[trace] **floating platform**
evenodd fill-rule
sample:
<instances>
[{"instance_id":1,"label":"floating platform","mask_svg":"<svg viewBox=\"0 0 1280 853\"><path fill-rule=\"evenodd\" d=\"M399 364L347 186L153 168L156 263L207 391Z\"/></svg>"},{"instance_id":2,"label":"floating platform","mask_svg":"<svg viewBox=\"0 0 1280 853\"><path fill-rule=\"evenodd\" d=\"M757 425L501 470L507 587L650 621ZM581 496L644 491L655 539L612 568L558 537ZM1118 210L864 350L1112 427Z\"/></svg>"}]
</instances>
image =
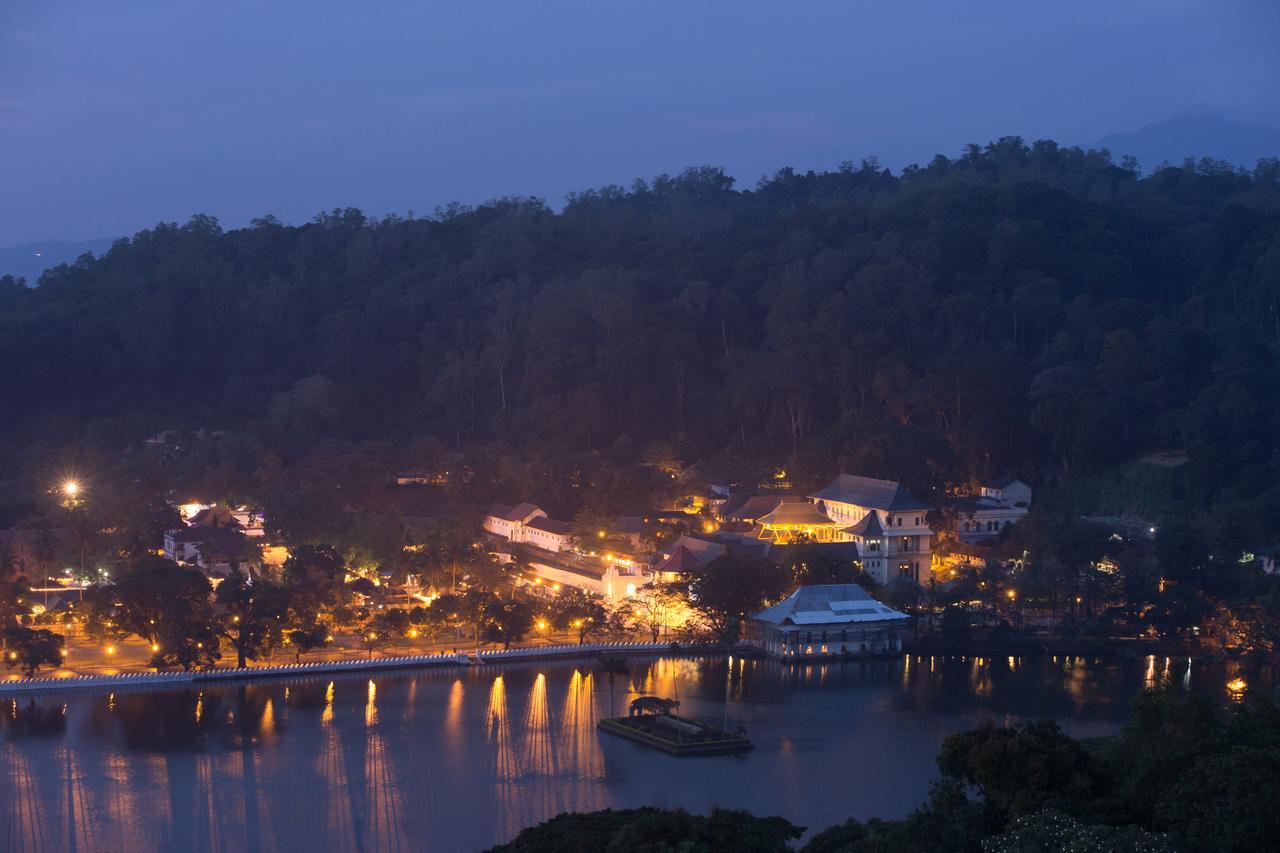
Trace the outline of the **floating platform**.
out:
<instances>
[{"instance_id":1,"label":"floating platform","mask_svg":"<svg viewBox=\"0 0 1280 853\"><path fill-rule=\"evenodd\" d=\"M677 756L719 755L746 752L753 748L752 742L743 735L729 733L715 727L671 714L646 714L642 715L601 719L598 724L599 729Z\"/></svg>"}]
</instances>

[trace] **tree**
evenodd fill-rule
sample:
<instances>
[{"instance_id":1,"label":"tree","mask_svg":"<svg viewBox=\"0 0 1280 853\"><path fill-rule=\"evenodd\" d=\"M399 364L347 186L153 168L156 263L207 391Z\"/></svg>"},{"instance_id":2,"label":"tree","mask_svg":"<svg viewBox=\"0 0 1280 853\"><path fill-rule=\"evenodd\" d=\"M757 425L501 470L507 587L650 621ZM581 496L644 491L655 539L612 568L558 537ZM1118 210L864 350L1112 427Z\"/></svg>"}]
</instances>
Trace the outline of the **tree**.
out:
<instances>
[{"instance_id":1,"label":"tree","mask_svg":"<svg viewBox=\"0 0 1280 853\"><path fill-rule=\"evenodd\" d=\"M249 660L255 660L279 645L282 639L283 621L288 613L288 602L283 589L263 579L251 580L237 565L217 588L214 599L224 612L219 624L222 635L230 641L237 654L237 666L244 668Z\"/></svg>"},{"instance_id":2,"label":"tree","mask_svg":"<svg viewBox=\"0 0 1280 853\"><path fill-rule=\"evenodd\" d=\"M599 595L573 587L563 587L550 604L550 614L553 626L558 630L572 630L577 632L579 645L584 643L587 637L601 630L604 625L607 612L602 599Z\"/></svg>"},{"instance_id":3,"label":"tree","mask_svg":"<svg viewBox=\"0 0 1280 853\"><path fill-rule=\"evenodd\" d=\"M319 624L313 624L302 628L294 629L288 632L288 643L294 647L295 653L295 662L300 661L301 655L319 649L327 647L332 640L329 630L326 626Z\"/></svg>"},{"instance_id":4,"label":"tree","mask_svg":"<svg viewBox=\"0 0 1280 853\"><path fill-rule=\"evenodd\" d=\"M7 546L0 546L0 637L4 637L4 630L14 625L18 618L31 612L30 589L26 579L18 573L17 562L13 553Z\"/></svg>"},{"instance_id":5,"label":"tree","mask_svg":"<svg viewBox=\"0 0 1280 853\"><path fill-rule=\"evenodd\" d=\"M1092 825L1052 810L1045 810L1015 819L1003 833L984 840L982 850L986 853L1023 853L1027 851L1084 851L1099 850L1130 851L1134 853L1173 853L1175 848L1164 834L1154 833L1134 826L1118 827Z\"/></svg>"},{"instance_id":6,"label":"tree","mask_svg":"<svg viewBox=\"0 0 1280 853\"><path fill-rule=\"evenodd\" d=\"M457 614L461 624L471 626L474 643L478 648L486 625L490 606L496 598L492 592L478 588L472 588L456 598Z\"/></svg>"},{"instance_id":7,"label":"tree","mask_svg":"<svg viewBox=\"0 0 1280 853\"><path fill-rule=\"evenodd\" d=\"M708 622L717 635L731 643L738 639L741 625L746 618L772 601L780 599L786 592L789 580L787 570L779 564L767 559L731 551L691 571L683 580L682 584L688 605Z\"/></svg>"},{"instance_id":8,"label":"tree","mask_svg":"<svg viewBox=\"0 0 1280 853\"><path fill-rule=\"evenodd\" d=\"M6 651L4 656L6 665L11 668L21 666L24 674L28 677L33 677L42 665L60 666L63 660L65 645L65 636L43 629L35 629L19 626L12 626L4 629Z\"/></svg>"},{"instance_id":9,"label":"tree","mask_svg":"<svg viewBox=\"0 0 1280 853\"><path fill-rule=\"evenodd\" d=\"M794 585L839 584L855 582L859 574L859 568L854 560L836 558L812 542L800 542L786 547L783 551L781 563Z\"/></svg>"},{"instance_id":10,"label":"tree","mask_svg":"<svg viewBox=\"0 0 1280 853\"><path fill-rule=\"evenodd\" d=\"M396 641L405 638L410 627L410 617L407 611L396 608L390 608L377 612L367 625L367 632L375 633L380 638L384 638L386 643L392 646L396 645Z\"/></svg>"},{"instance_id":11,"label":"tree","mask_svg":"<svg viewBox=\"0 0 1280 853\"><path fill-rule=\"evenodd\" d=\"M152 664L158 667L180 665L185 671L197 666L210 666L219 659L219 626L210 601L211 585L201 573L159 558L148 558L106 586L91 591L86 598L89 611L90 630L106 636L137 635L150 643L153 651Z\"/></svg>"},{"instance_id":12,"label":"tree","mask_svg":"<svg viewBox=\"0 0 1280 853\"><path fill-rule=\"evenodd\" d=\"M788 853L791 849L788 842L800 836L804 830L779 817L758 817L747 812L713 809L708 816L692 815L682 810L666 810L644 807L635 809L562 814L522 831L510 843L493 848L493 853L531 853L545 851L563 851L567 853L586 853L590 851L687 851L691 853L712 853L716 851L735 851L739 853Z\"/></svg>"},{"instance_id":13,"label":"tree","mask_svg":"<svg viewBox=\"0 0 1280 853\"><path fill-rule=\"evenodd\" d=\"M669 624L683 603L682 593L677 585L656 580L642 586L632 604L638 626L650 633L652 642L658 642L662 632Z\"/></svg>"},{"instance_id":14,"label":"tree","mask_svg":"<svg viewBox=\"0 0 1280 853\"><path fill-rule=\"evenodd\" d=\"M338 604L346 599L344 563L334 547L327 545L303 545L292 549L282 568L284 585L296 622L305 623L315 622L321 612Z\"/></svg>"},{"instance_id":15,"label":"tree","mask_svg":"<svg viewBox=\"0 0 1280 853\"><path fill-rule=\"evenodd\" d=\"M938 765L944 776L975 787L985 801L1005 814L1013 816L1030 814L1048 806L1076 810L1094 796L1097 782L1089 757L1079 743L1067 736L1052 721L1041 721L1016 727L997 727L989 721L975 730L947 736L938 755Z\"/></svg>"},{"instance_id":16,"label":"tree","mask_svg":"<svg viewBox=\"0 0 1280 853\"><path fill-rule=\"evenodd\" d=\"M532 627L534 619L532 608L523 601L504 601L494 598L487 606L485 618L487 639L493 642L502 642L504 650L509 649L513 642L520 642Z\"/></svg>"}]
</instances>

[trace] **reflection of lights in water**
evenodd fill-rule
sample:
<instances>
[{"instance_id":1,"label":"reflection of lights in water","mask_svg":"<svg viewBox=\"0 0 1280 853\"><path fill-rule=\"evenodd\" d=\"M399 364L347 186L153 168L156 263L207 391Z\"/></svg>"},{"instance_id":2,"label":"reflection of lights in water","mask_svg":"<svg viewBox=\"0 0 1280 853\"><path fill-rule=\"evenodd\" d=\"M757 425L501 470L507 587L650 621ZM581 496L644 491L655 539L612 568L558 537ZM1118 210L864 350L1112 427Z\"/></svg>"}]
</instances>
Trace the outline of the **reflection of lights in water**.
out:
<instances>
[{"instance_id":1,"label":"reflection of lights in water","mask_svg":"<svg viewBox=\"0 0 1280 853\"><path fill-rule=\"evenodd\" d=\"M195 709L195 722L198 726L202 721L204 705L203 700L203 693L202 691L198 693Z\"/></svg>"},{"instance_id":2,"label":"reflection of lights in water","mask_svg":"<svg viewBox=\"0 0 1280 853\"><path fill-rule=\"evenodd\" d=\"M546 676L539 672L530 691L525 714L523 768L526 773L543 774L553 774L555 770L554 744L550 728L546 689Z\"/></svg>"},{"instance_id":3,"label":"reflection of lights in water","mask_svg":"<svg viewBox=\"0 0 1280 853\"><path fill-rule=\"evenodd\" d=\"M492 682L486 714L486 725L487 739L491 747L491 773L494 804L494 816L504 835L511 835L526 823L517 811L519 788L515 783L519 774L511 737L504 680L499 674Z\"/></svg>"},{"instance_id":4,"label":"reflection of lights in water","mask_svg":"<svg viewBox=\"0 0 1280 853\"><path fill-rule=\"evenodd\" d=\"M1007 666L1010 671L1015 671L1016 667L1016 664L1014 656L1009 656L1007 660Z\"/></svg>"},{"instance_id":5,"label":"reflection of lights in water","mask_svg":"<svg viewBox=\"0 0 1280 853\"><path fill-rule=\"evenodd\" d=\"M1154 687L1156 683L1155 672L1155 655L1149 655L1147 659L1148 665L1144 677L1144 683L1145 687L1150 688Z\"/></svg>"},{"instance_id":6,"label":"reflection of lights in water","mask_svg":"<svg viewBox=\"0 0 1280 853\"><path fill-rule=\"evenodd\" d=\"M984 659L980 657L975 657L970 667L970 677L973 695L981 697L990 697L993 689L989 671L984 665Z\"/></svg>"},{"instance_id":7,"label":"reflection of lights in water","mask_svg":"<svg viewBox=\"0 0 1280 853\"><path fill-rule=\"evenodd\" d=\"M345 761L340 727L330 725L323 728L323 741L316 763L316 774L321 783L323 800L323 823L326 833L335 848L354 847L355 834L352 795ZM326 708L321 719L327 723L333 719L333 699L334 683L330 682L326 690Z\"/></svg>"},{"instance_id":8,"label":"reflection of lights in water","mask_svg":"<svg viewBox=\"0 0 1280 853\"><path fill-rule=\"evenodd\" d=\"M1191 687L1191 675L1192 661L1190 657L1187 657L1186 667L1183 678L1182 687L1183 691L1189 691Z\"/></svg>"},{"instance_id":9,"label":"reflection of lights in water","mask_svg":"<svg viewBox=\"0 0 1280 853\"><path fill-rule=\"evenodd\" d=\"M378 850L398 849L402 842L403 831L401 814L403 810L401 784L396 771L393 755L387 750L384 738L371 727L367 732L364 767L365 787L365 815L368 823L361 834L361 849ZM374 701L376 689L370 680L370 704ZM374 714L375 722L377 714L375 709Z\"/></svg>"},{"instance_id":10,"label":"reflection of lights in water","mask_svg":"<svg viewBox=\"0 0 1280 853\"><path fill-rule=\"evenodd\" d=\"M261 736L265 739L274 734L274 707L272 698L268 698L264 706L260 727Z\"/></svg>"},{"instance_id":11,"label":"reflection of lights in water","mask_svg":"<svg viewBox=\"0 0 1280 853\"><path fill-rule=\"evenodd\" d=\"M6 768L8 780L12 786L6 793L11 817L6 832L7 849L18 850L34 850L53 849L52 839L47 836L50 831L45 798L41 794L36 783L36 773L24 753L15 748L12 743L3 751L4 759L0 764Z\"/></svg>"},{"instance_id":12,"label":"reflection of lights in water","mask_svg":"<svg viewBox=\"0 0 1280 853\"><path fill-rule=\"evenodd\" d=\"M516 763L511 741L504 681L502 676L496 676L491 686L486 714L486 727L488 741L494 746L494 764L495 778L502 780L513 780L517 774Z\"/></svg>"},{"instance_id":13,"label":"reflection of lights in water","mask_svg":"<svg viewBox=\"0 0 1280 853\"><path fill-rule=\"evenodd\" d=\"M1229 695L1232 700L1237 702L1242 700L1247 691L1248 687L1246 680L1239 675L1227 682L1226 687Z\"/></svg>"},{"instance_id":14,"label":"reflection of lights in water","mask_svg":"<svg viewBox=\"0 0 1280 853\"><path fill-rule=\"evenodd\" d=\"M103 849L108 846L104 839L96 839L95 811L91 792L86 790L84 773L79 766L76 750L61 746L57 751L64 782L60 806L63 824L71 838L65 838L58 846L64 849L79 848L87 850Z\"/></svg>"},{"instance_id":15,"label":"reflection of lights in water","mask_svg":"<svg viewBox=\"0 0 1280 853\"><path fill-rule=\"evenodd\" d=\"M373 679L369 679L368 683L366 709L365 710L365 722L366 726L373 726L377 723L376 690L376 685Z\"/></svg>"},{"instance_id":16,"label":"reflection of lights in water","mask_svg":"<svg viewBox=\"0 0 1280 853\"><path fill-rule=\"evenodd\" d=\"M447 702L445 718L445 733L452 738L459 738L462 733L462 723L464 688L461 679L455 679L450 689L449 697Z\"/></svg>"}]
</instances>

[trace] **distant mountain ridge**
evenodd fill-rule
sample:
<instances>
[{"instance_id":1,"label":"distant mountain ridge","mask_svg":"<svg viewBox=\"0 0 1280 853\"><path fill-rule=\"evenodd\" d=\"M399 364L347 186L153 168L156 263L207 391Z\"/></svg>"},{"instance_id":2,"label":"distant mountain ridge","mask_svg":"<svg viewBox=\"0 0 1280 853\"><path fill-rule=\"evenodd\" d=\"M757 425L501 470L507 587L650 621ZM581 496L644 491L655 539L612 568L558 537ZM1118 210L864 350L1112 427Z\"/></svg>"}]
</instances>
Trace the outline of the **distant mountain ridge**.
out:
<instances>
[{"instance_id":1,"label":"distant mountain ridge","mask_svg":"<svg viewBox=\"0 0 1280 853\"><path fill-rule=\"evenodd\" d=\"M115 238L100 238L86 241L54 241L36 242L7 247L0 247L0 276L7 274L25 278L29 286L35 285L43 272L50 267L73 262L87 251L99 255L110 247Z\"/></svg>"},{"instance_id":2,"label":"distant mountain ridge","mask_svg":"<svg viewBox=\"0 0 1280 853\"><path fill-rule=\"evenodd\" d=\"M1187 115L1148 125L1133 131L1107 134L1088 144L1086 148L1108 148L1117 162L1124 155L1135 155L1142 171L1149 174L1164 162L1179 166L1186 157L1200 158L1209 157L1252 169L1260 158L1280 157L1280 130L1263 124L1228 120L1217 116Z\"/></svg>"}]
</instances>

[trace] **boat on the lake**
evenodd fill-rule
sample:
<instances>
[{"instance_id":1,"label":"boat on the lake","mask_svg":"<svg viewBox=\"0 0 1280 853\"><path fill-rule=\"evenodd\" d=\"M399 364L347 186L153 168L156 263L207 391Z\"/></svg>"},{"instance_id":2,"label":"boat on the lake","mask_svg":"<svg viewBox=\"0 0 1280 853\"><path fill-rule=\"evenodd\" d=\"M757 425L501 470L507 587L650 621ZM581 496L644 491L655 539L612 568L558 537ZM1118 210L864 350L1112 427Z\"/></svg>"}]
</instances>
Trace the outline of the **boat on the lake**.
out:
<instances>
[{"instance_id":1,"label":"boat on the lake","mask_svg":"<svg viewBox=\"0 0 1280 853\"><path fill-rule=\"evenodd\" d=\"M680 716L672 712L681 704L676 700L643 695L631 702L629 716L601 719L597 725L601 730L677 756L717 755L745 752L752 749L753 745L741 728L731 733L710 724Z\"/></svg>"}]
</instances>

